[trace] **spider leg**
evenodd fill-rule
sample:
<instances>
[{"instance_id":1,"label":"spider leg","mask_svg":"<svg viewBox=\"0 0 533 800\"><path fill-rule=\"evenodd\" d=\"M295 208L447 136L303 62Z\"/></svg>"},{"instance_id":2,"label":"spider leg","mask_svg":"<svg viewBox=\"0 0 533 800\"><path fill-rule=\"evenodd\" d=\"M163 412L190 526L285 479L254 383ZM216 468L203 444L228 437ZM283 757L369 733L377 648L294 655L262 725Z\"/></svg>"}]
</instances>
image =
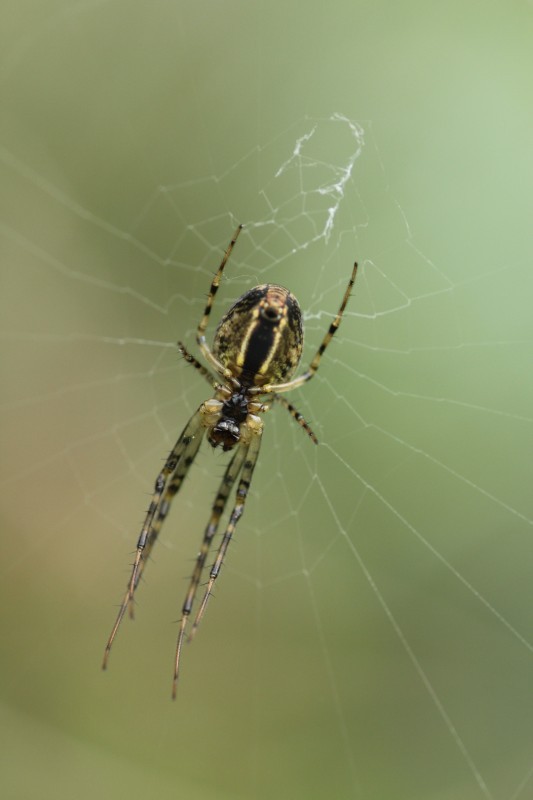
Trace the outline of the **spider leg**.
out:
<instances>
[{"instance_id":1,"label":"spider leg","mask_svg":"<svg viewBox=\"0 0 533 800\"><path fill-rule=\"evenodd\" d=\"M189 353L184 344L180 341L178 344L178 348L187 363L191 364L205 378L212 388L217 389L219 385L208 369L199 362L193 355Z\"/></svg>"},{"instance_id":2,"label":"spider leg","mask_svg":"<svg viewBox=\"0 0 533 800\"><path fill-rule=\"evenodd\" d=\"M208 601L212 593L214 584L218 576L230 542L234 533L237 524L242 515L259 452L261 440L261 429L255 431L249 444L242 444L241 448L245 450L243 467L236 494L236 502L231 514L228 524L217 552L215 562L211 568L209 580L199 609L189 636L189 642L193 638L204 615Z\"/></svg>"},{"instance_id":3,"label":"spider leg","mask_svg":"<svg viewBox=\"0 0 533 800\"><path fill-rule=\"evenodd\" d=\"M286 398L278 394L274 394L273 399L281 404L283 407L287 409L293 418L304 430L315 444L318 444L318 440L312 429L305 419L290 402L286 400Z\"/></svg>"},{"instance_id":4,"label":"spider leg","mask_svg":"<svg viewBox=\"0 0 533 800\"><path fill-rule=\"evenodd\" d=\"M162 500L157 517L150 531L138 568L133 589L136 589L140 581L145 565L149 558L151 550L157 538L168 510L168 507L173 497L177 492L183 476L176 487L176 480L180 477L176 474ZM219 384L207 369L192 355L187 350L182 342L178 342L178 348L181 353L187 362L193 365L203 377L205 377L212 388L218 388ZM133 593L130 593L129 609L131 618L133 618Z\"/></svg>"},{"instance_id":5,"label":"spider leg","mask_svg":"<svg viewBox=\"0 0 533 800\"><path fill-rule=\"evenodd\" d=\"M127 608L132 602L134 593L144 566L170 507L171 502L181 485L198 451L204 432L202 406L189 421L168 457L155 482L154 492L138 539L135 558L126 592L110 635L106 645L102 667L106 668L111 648ZM167 488L168 477L172 474L172 479Z\"/></svg>"},{"instance_id":6,"label":"spider leg","mask_svg":"<svg viewBox=\"0 0 533 800\"><path fill-rule=\"evenodd\" d=\"M139 583L146 564L149 559L151 551L157 539L163 524L169 512L172 501L179 490L198 451L203 437L196 436L191 442L188 450L184 452L161 499L157 513L149 532L139 563L134 583L130 582L129 595L130 616L133 616L133 601L134 593Z\"/></svg>"},{"instance_id":7,"label":"spider leg","mask_svg":"<svg viewBox=\"0 0 533 800\"><path fill-rule=\"evenodd\" d=\"M219 287L224 269L243 226L239 225L236 230L230 243L224 254L221 262L211 284L206 305L203 316L198 326L196 339L203 355L216 371L227 380L234 381L231 371L222 365L212 352L206 340L205 333L215 297Z\"/></svg>"},{"instance_id":8,"label":"spider leg","mask_svg":"<svg viewBox=\"0 0 533 800\"><path fill-rule=\"evenodd\" d=\"M268 384L256 389L254 387L250 390L254 393L276 393L285 392L299 387L312 378L317 371L323 354L332 339L340 324L344 312L350 296L351 291L354 286L358 265L355 261L353 268L348 284L344 293L342 301L336 316L330 325L320 345L307 370L301 375L285 383L277 384Z\"/></svg>"},{"instance_id":9,"label":"spider leg","mask_svg":"<svg viewBox=\"0 0 533 800\"><path fill-rule=\"evenodd\" d=\"M225 508L231 490L242 468L247 451L247 447L240 447L233 456L225 472L213 504L210 518L206 528L182 609L182 614L178 636L176 650L173 690L173 696L175 699L181 651L188 619L192 609L210 547L218 529L220 520Z\"/></svg>"}]
</instances>

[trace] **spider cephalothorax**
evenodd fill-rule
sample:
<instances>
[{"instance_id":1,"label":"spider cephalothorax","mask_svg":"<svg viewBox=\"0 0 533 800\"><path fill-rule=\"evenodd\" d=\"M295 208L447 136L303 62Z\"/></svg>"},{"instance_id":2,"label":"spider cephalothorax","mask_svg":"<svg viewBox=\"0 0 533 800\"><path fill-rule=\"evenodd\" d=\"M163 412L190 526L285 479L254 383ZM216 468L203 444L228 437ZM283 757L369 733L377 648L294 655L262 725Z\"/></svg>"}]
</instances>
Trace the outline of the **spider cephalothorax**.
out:
<instances>
[{"instance_id":1,"label":"spider cephalothorax","mask_svg":"<svg viewBox=\"0 0 533 800\"><path fill-rule=\"evenodd\" d=\"M224 451L230 450L241 440L241 425L245 423L249 414L249 404L250 400L246 389L241 388L230 395L226 401L219 400L220 405L219 418L213 426L208 427L207 436L209 443L215 448L220 445Z\"/></svg>"},{"instance_id":2,"label":"spider cephalothorax","mask_svg":"<svg viewBox=\"0 0 533 800\"><path fill-rule=\"evenodd\" d=\"M218 379L180 344L180 349L185 359L203 375L215 390L213 398L202 403L179 437L156 480L152 499L138 540L135 560L125 596L106 646L103 665L105 669L114 639L128 606L132 612L134 595L148 559L174 498L198 452L204 432L211 446L234 451L213 504L183 606L174 662L173 698L176 692L181 651L188 619L194 603L212 541L216 533L232 487L238 481L235 502L209 574L209 579L189 636L193 636L203 616L236 526L242 514L259 451L263 427L260 415L271 407L262 400L269 398L284 406L315 443L318 439L302 416L281 393L300 387L316 373L323 353L338 328L355 280L357 264L354 266L339 309L307 370L300 377L292 378L301 358L303 342L303 327L299 303L290 291L276 284L258 285L242 295L223 317L216 330L212 350L206 342L205 331L226 263L241 230L239 226L212 281L205 310L197 331L197 343L207 362L217 374Z\"/></svg>"}]
</instances>

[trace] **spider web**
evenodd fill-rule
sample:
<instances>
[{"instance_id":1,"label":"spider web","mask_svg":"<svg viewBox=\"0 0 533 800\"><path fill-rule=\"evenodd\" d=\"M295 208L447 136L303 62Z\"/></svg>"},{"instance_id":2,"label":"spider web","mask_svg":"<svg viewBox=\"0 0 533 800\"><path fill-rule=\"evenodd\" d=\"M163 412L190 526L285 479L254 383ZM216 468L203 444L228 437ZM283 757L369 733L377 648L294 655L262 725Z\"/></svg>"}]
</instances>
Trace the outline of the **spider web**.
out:
<instances>
[{"instance_id":1,"label":"spider web","mask_svg":"<svg viewBox=\"0 0 533 800\"><path fill-rule=\"evenodd\" d=\"M296 123L233 127L223 117L217 134L199 124L199 141L184 138L180 155L168 163L176 122L171 116L160 153L143 152L145 137L122 107L115 113L121 130L100 162L97 119L89 135L71 119L73 138L58 137L62 119L51 120L38 137L23 114L8 115L0 142L1 179L9 197L0 222L3 246L4 559L4 730L9 730L10 778L30 793L36 789L22 767L30 755L50 779L59 771L62 787L53 796L85 796L77 781L79 769L91 769L95 784L140 797L157 785L157 796L227 797L526 798L531 788L531 495L528 462L531 422L529 310L524 291L527 264L522 254L507 260L494 245L491 257L458 261L415 229L404 204L389 187L392 172L371 124L343 111L298 116ZM124 621L104 679L97 668L154 478L184 424L210 390L177 355L177 338L191 349L211 277L238 222L246 225L229 263L213 314L214 324L232 301L257 282L278 282L291 288L301 303L305 324L304 366L312 357L339 304L354 258L361 266L345 318L313 381L289 397L314 428L320 443L316 448L281 407L266 414L264 443L244 515L194 646L184 651L177 707L168 701L176 625L192 565L227 456L204 447L175 503L140 589L135 624ZM21 107L39 95L39 85L24 95L24 67L40 48L105 19L107 4L87 3L70 10L60 3L42 27L29 25L3 59L3 85L22 74Z\"/></svg>"}]
</instances>

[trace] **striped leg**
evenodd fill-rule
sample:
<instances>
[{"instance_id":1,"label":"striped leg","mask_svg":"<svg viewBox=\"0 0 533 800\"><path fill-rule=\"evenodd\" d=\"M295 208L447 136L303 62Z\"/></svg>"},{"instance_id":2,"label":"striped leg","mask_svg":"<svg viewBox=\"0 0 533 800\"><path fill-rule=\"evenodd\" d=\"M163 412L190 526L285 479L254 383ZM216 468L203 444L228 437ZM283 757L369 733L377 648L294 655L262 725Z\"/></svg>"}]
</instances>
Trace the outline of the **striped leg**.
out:
<instances>
[{"instance_id":1,"label":"striped leg","mask_svg":"<svg viewBox=\"0 0 533 800\"><path fill-rule=\"evenodd\" d=\"M136 555L126 593L121 605L114 625L106 645L102 667L106 668L111 648L127 608L130 605L148 554L152 547L170 507L171 500L181 485L198 451L203 436L202 413L200 408L189 421L168 457L162 470L156 479L154 491L137 544ZM172 473L172 480L166 490L168 478ZM157 520L153 522L157 512Z\"/></svg>"},{"instance_id":2,"label":"striped leg","mask_svg":"<svg viewBox=\"0 0 533 800\"><path fill-rule=\"evenodd\" d=\"M182 614L177 642L173 688L173 697L176 697L176 689L179 671L179 666L181 651L188 619L192 609L210 547L219 527L220 519L223 513L231 490L242 468L246 453L246 447L240 447L232 458L226 470L213 504L211 516L205 531L200 550L197 557L196 562L182 610Z\"/></svg>"},{"instance_id":3,"label":"striped leg","mask_svg":"<svg viewBox=\"0 0 533 800\"><path fill-rule=\"evenodd\" d=\"M244 444L240 447L245 450L245 459L242 470L242 474L239 482L236 494L236 502L231 514L228 524L217 552L216 558L210 572L210 577L200 607L198 611L189 637L189 642L193 638L202 619L215 582L218 576L229 545L234 533L237 524L242 515L259 452L261 440L261 433L259 430L253 437L249 445Z\"/></svg>"},{"instance_id":4,"label":"striped leg","mask_svg":"<svg viewBox=\"0 0 533 800\"><path fill-rule=\"evenodd\" d=\"M323 354L337 330L339 326L352 289L354 285L358 266L357 261L354 266L339 309L335 318L329 327L319 347L306 372L288 382L279 384L268 384L257 390L265 393L278 392L285 392L299 387L312 378L318 369Z\"/></svg>"},{"instance_id":5,"label":"striped leg","mask_svg":"<svg viewBox=\"0 0 533 800\"><path fill-rule=\"evenodd\" d=\"M139 583L146 564L149 559L151 551L159 535L160 531L167 516L173 499L179 490L198 451L203 437L199 435L191 441L189 449L185 452L183 458L178 465L161 499L156 517L151 527L141 556L133 585L130 584L129 602L130 616L133 617L133 601L134 593Z\"/></svg>"},{"instance_id":6,"label":"striped leg","mask_svg":"<svg viewBox=\"0 0 533 800\"><path fill-rule=\"evenodd\" d=\"M188 363L195 367L196 370L205 378L212 388L217 389L219 385L207 368L202 365L193 355L189 353L184 344L180 341L178 344L178 348L181 354Z\"/></svg>"},{"instance_id":7,"label":"striped leg","mask_svg":"<svg viewBox=\"0 0 533 800\"><path fill-rule=\"evenodd\" d=\"M286 400L286 398L281 395L275 394L273 396L274 400L280 403L283 407L287 409L295 421L304 429L314 443L318 444L317 438L310 426L304 418L290 402Z\"/></svg>"},{"instance_id":8,"label":"striped leg","mask_svg":"<svg viewBox=\"0 0 533 800\"><path fill-rule=\"evenodd\" d=\"M311 378L317 370L322 356L339 326L349 298L352 289L355 283L358 265L355 261L351 276L346 289L338 312L334 320L331 324L318 350L313 359L307 372L302 376L303 382Z\"/></svg>"},{"instance_id":9,"label":"striped leg","mask_svg":"<svg viewBox=\"0 0 533 800\"><path fill-rule=\"evenodd\" d=\"M197 342L204 356L218 373L228 379L232 378L231 372L224 367L212 353L206 341L205 333L215 297L219 287L224 269L243 226L239 225L236 230L232 239L224 255L217 271L212 281L204 313L197 330Z\"/></svg>"}]
</instances>

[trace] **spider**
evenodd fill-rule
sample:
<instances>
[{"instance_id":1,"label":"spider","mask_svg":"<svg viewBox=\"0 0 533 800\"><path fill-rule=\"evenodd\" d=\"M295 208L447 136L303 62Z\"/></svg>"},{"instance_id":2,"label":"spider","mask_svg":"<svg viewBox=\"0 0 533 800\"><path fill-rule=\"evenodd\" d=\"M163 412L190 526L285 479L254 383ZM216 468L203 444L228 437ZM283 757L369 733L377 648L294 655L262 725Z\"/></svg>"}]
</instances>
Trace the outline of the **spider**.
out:
<instances>
[{"instance_id":1,"label":"spider","mask_svg":"<svg viewBox=\"0 0 533 800\"><path fill-rule=\"evenodd\" d=\"M199 450L204 434L212 447L233 452L212 507L183 606L176 646L171 697L176 697L181 652L187 626L210 549L233 486L238 481L235 503L211 568L208 581L188 637L191 641L203 617L237 524L242 515L259 452L263 429L261 416L271 408L262 400L269 398L285 407L314 443L319 442L304 417L281 394L303 385L316 374L323 354L339 326L355 280L357 267L355 263L339 309L308 368L302 375L292 378L301 358L303 342L303 327L299 303L290 291L276 284L265 284L254 287L241 296L223 317L216 330L212 350L207 343L205 333L224 269L243 226L239 225L213 278L202 318L197 329L196 340L202 354L218 376L219 380L178 342L179 351L214 388L214 397L203 402L186 425L156 479L153 495L138 539L135 557L125 596L106 645L102 668L106 668L112 645L127 609L133 614L133 599L147 561L170 509L172 501L179 490Z\"/></svg>"}]
</instances>

